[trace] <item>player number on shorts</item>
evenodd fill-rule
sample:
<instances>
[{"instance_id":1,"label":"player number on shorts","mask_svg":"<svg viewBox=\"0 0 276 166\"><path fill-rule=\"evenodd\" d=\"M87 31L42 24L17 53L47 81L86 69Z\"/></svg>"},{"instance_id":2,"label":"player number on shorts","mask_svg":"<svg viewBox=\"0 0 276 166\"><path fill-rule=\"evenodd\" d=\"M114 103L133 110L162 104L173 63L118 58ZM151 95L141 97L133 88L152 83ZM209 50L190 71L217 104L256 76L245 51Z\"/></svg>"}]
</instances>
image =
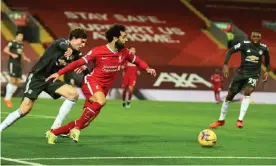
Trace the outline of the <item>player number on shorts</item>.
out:
<instances>
[{"instance_id":1,"label":"player number on shorts","mask_svg":"<svg viewBox=\"0 0 276 166\"><path fill-rule=\"evenodd\" d=\"M255 79L249 78L249 84L250 84L255 87L257 82L257 79Z\"/></svg>"}]
</instances>

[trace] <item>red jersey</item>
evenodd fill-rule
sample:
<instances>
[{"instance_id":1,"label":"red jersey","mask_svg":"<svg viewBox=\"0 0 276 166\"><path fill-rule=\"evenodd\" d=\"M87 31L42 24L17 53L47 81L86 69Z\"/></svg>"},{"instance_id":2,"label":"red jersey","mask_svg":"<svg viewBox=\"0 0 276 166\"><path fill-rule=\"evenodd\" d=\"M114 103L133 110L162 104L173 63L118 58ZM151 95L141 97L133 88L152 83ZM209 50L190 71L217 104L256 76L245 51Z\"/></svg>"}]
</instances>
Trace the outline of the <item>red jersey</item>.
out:
<instances>
[{"instance_id":1,"label":"red jersey","mask_svg":"<svg viewBox=\"0 0 276 166\"><path fill-rule=\"evenodd\" d=\"M86 76L84 81L86 82L95 81L102 86L106 87L110 87L116 78L118 71L120 71L121 67L125 62L126 60L130 62L135 64L142 69L145 70L150 67L145 63L145 62L125 48L119 51L115 52L109 48L108 44L102 46L96 47L90 51L88 52L86 56L78 60L73 62L67 66L60 70L58 72L59 75L63 75L63 74L89 62L89 61L93 61L94 63L94 68L92 72L88 75Z\"/></svg>"},{"instance_id":2,"label":"red jersey","mask_svg":"<svg viewBox=\"0 0 276 166\"><path fill-rule=\"evenodd\" d=\"M219 87L219 89L223 80L223 77L221 75L217 74L213 74L211 77L211 81L214 87Z\"/></svg>"},{"instance_id":3,"label":"red jersey","mask_svg":"<svg viewBox=\"0 0 276 166\"><path fill-rule=\"evenodd\" d=\"M136 76L138 69L136 65L129 62L126 62L124 66L124 77L136 77Z\"/></svg>"},{"instance_id":4,"label":"red jersey","mask_svg":"<svg viewBox=\"0 0 276 166\"><path fill-rule=\"evenodd\" d=\"M129 62L126 62L125 66L124 67L123 77L122 88L126 88L130 86L134 87L136 83L136 77L138 69L137 69L136 65Z\"/></svg>"}]
</instances>

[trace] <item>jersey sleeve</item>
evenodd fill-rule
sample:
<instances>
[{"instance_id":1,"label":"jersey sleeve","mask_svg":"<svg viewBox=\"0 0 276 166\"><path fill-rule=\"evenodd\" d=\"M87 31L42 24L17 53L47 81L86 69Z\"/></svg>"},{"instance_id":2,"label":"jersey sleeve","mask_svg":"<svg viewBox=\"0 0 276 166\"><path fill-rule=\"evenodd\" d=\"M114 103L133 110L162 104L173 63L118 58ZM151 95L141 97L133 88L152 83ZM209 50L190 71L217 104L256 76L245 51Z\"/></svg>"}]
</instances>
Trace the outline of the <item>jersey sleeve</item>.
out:
<instances>
[{"instance_id":1,"label":"jersey sleeve","mask_svg":"<svg viewBox=\"0 0 276 166\"><path fill-rule=\"evenodd\" d=\"M83 57L78 60L75 61L71 63L65 67L59 70L58 73L60 75L62 75L79 67L83 65L88 63L90 61L94 60L96 56L96 51L90 50L92 51L90 51Z\"/></svg>"},{"instance_id":2,"label":"jersey sleeve","mask_svg":"<svg viewBox=\"0 0 276 166\"><path fill-rule=\"evenodd\" d=\"M148 64L137 56L132 53L127 49L125 52L126 56L126 60L127 60L132 63L136 65L140 68L144 70L148 69L149 68Z\"/></svg>"},{"instance_id":3,"label":"jersey sleeve","mask_svg":"<svg viewBox=\"0 0 276 166\"><path fill-rule=\"evenodd\" d=\"M224 63L225 64L227 65L232 54L236 52L241 51L244 47L244 46L247 41L242 41L244 42L241 42L235 45L230 49L226 52L225 56Z\"/></svg>"},{"instance_id":4,"label":"jersey sleeve","mask_svg":"<svg viewBox=\"0 0 276 166\"><path fill-rule=\"evenodd\" d=\"M270 70L270 59L269 50L267 46L264 52L265 61L266 71L269 72Z\"/></svg>"},{"instance_id":5,"label":"jersey sleeve","mask_svg":"<svg viewBox=\"0 0 276 166\"><path fill-rule=\"evenodd\" d=\"M11 49L13 47L14 43L15 42L11 41L8 43L8 48Z\"/></svg>"},{"instance_id":6,"label":"jersey sleeve","mask_svg":"<svg viewBox=\"0 0 276 166\"><path fill-rule=\"evenodd\" d=\"M97 54L96 52L98 51L95 49L94 50L90 50L84 57L81 58L84 60L85 60L86 64L91 61L92 61L96 58Z\"/></svg>"}]
</instances>

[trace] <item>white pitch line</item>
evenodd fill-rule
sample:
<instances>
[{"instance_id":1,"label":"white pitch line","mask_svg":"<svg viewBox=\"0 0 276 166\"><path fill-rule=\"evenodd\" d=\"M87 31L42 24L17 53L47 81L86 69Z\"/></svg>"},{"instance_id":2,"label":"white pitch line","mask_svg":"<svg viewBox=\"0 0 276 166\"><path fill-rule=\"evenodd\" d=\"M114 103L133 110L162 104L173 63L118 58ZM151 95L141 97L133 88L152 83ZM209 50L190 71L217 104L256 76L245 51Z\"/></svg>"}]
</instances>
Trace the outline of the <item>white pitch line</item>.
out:
<instances>
[{"instance_id":1,"label":"white pitch line","mask_svg":"<svg viewBox=\"0 0 276 166\"><path fill-rule=\"evenodd\" d=\"M38 115L26 115L26 117L33 117L37 118L50 119L54 119L57 117L52 116ZM9 114L11 113L6 112L2 112L2 114Z\"/></svg>"},{"instance_id":2,"label":"white pitch line","mask_svg":"<svg viewBox=\"0 0 276 166\"><path fill-rule=\"evenodd\" d=\"M52 158L18 158L18 160L25 160L29 161L40 160L90 160L88 159L95 160L103 160L107 159L111 160L122 159L244 159L263 160L276 160L276 157L247 157L229 156L136 156L132 157L126 156L120 156L116 157L70 157Z\"/></svg>"},{"instance_id":3,"label":"white pitch line","mask_svg":"<svg viewBox=\"0 0 276 166\"><path fill-rule=\"evenodd\" d=\"M43 164L31 162L19 160L20 159L15 159L9 158L1 157L1 160L4 160L13 162L22 164L33 165L41 165Z\"/></svg>"}]
</instances>

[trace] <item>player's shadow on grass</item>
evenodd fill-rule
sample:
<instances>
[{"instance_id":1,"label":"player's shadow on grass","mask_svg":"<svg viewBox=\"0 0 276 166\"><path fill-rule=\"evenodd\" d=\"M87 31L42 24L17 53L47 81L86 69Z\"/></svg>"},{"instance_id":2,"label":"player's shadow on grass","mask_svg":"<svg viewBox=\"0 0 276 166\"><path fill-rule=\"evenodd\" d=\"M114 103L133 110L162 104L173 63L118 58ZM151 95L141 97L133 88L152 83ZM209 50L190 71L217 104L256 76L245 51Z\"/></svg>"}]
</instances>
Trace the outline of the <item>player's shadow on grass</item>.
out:
<instances>
[{"instance_id":1,"label":"player's shadow on grass","mask_svg":"<svg viewBox=\"0 0 276 166\"><path fill-rule=\"evenodd\" d=\"M150 143L157 143L155 144L162 143L177 143L189 142L191 143L196 141L192 140L185 140L182 138L172 136L170 137L165 137L154 135L155 136L149 135L83 135L81 139L82 139L83 142L91 144L95 143L98 144L100 143L105 144L110 144L108 143L115 144L131 144Z\"/></svg>"}]
</instances>

